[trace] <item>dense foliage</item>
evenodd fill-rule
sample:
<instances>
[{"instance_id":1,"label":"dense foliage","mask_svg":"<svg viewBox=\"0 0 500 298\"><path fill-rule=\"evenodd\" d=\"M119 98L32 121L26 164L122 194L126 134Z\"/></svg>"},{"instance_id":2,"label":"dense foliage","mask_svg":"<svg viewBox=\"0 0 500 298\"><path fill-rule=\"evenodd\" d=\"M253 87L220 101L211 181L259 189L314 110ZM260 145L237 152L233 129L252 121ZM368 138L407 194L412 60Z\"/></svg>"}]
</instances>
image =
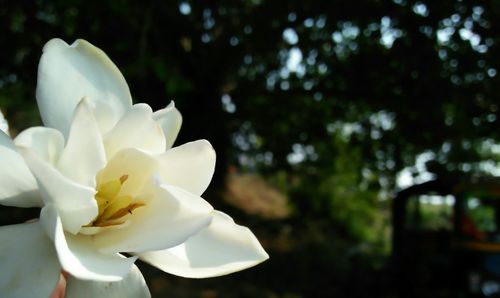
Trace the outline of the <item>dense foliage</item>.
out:
<instances>
[{"instance_id":1,"label":"dense foliage","mask_svg":"<svg viewBox=\"0 0 500 298\"><path fill-rule=\"evenodd\" d=\"M268 1L256 0L234 1L54 1L5 1L0 1L0 62L0 106L16 131L39 122L35 105L36 67L43 44L52 37L60 37L71 43L75 38L84 38L106 51L124 73L134 97L158 110L173 99L185 118L178 143L199 138L209 139L218 153L218 164L212 196L221 191L229 166L235 166L238 172L260 173L289 196L293 213L289 219L265 223L247 218L272 238L292 226L292 233L308 234L295 240L327 243L321 250L328 262L337 262L355 250L377 252L387 252L388 194L397 187L397 178L403 170L418 177L423 167L414 165L423 154L440 170L495 174L499 151L497 142L500 95L496 88L499 84L500 30L496 21L500 16L500 5L494 1ZM284 254L269 266L277 270L279 265L286 265L289 255ZM319 298L321 292L291 287L291 293L307 293ZM279 286L269 285L271 293L287 293ZM315 244L297 245L304 254ZM330 270L342 272L351 270L348 265L341 266ZM321 236L313 236L310 230L321 230Z\"/></svg>"}]
</instances>

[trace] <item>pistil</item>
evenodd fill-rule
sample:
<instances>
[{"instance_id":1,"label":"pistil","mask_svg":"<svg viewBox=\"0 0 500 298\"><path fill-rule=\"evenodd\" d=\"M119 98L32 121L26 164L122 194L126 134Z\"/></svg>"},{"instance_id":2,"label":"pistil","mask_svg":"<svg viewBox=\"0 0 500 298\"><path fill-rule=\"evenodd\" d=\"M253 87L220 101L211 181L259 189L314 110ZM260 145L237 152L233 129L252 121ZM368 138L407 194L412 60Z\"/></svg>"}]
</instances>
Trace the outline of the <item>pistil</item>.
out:
<instances>
[{"instance_id":1,"label":"pistil","mask_svg":"<svg viewBox=\"0 0 500 298\"><path fill-rule=\"evenodd\" d=\"M128 175L123 175L118 179L109 181L98 185L95 198L97 202L99 212L97 216L90 226L103 226L118 225L124 223L124 217L132 213L132 211L145 205L141 200L136 200L132 197L127 195L122 195L118 196L123 185L128 180Z\"/></svg>"}]
</instances>

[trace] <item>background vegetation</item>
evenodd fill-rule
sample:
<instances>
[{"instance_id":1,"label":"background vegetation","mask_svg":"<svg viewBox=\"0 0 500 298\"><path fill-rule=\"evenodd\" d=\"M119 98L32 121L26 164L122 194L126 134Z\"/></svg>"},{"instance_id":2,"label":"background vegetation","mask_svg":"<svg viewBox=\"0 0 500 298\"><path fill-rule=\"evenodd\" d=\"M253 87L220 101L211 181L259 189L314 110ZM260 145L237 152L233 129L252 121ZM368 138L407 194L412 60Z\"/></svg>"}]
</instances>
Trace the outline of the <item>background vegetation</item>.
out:
<instances>
[{"instance_id":1,"label":"background vegetation","mask_svg":"<svg viewBox=\"0 0 500 298\"><path fill-rule=\"evenodd\" d=\"M500 3L495 1L367 1L266 1L262 0L178 1L129 0L107 1L0 1L0 106L15 132L40 123L35 101L36 71L43 44L55 36L70 42L78 38L84 38L104 50L123 72L136 102L146 102L157 110L173 99L185 118L177 144L200 138L209 139L219 155L214 182L205 197L218 208L232 213L237 221L252 228L272 256L269 261L253 269L226 277L207 280L187 280L150 270L148 280L157 297L391 297L393 278L386 266L390 251L390 201L393 190L433 177L431 172L451 171L489 175L498 174L498 141L500 42ZM3 223L13 220L13 210L3 208Z\"/></svg>"}]
</instances>

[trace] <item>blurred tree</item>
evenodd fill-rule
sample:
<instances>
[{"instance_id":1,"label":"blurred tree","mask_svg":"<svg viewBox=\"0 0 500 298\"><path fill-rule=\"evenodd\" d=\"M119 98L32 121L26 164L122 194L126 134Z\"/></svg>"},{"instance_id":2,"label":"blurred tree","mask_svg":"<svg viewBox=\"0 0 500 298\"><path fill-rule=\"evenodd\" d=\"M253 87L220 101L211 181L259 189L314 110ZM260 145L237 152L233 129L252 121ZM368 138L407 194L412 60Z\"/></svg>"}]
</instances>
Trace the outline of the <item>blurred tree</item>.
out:
<instances>
[{"instance_id":1,"label":"blurred tree","mask_svg":"<svg viewBox=\"0 0 500 298\"><path fill-rule=\"evenodd\" d=\"M0 0L0 25L3 31L0 37L0 105L16 131L38 122L34 98L37 64L43 44L52 37L60 37L69 42L77 38L84 38L106 51L124 73L134 96L158 109L174 99L184 116L184 123L178 143L199 138L209 138L219 155L213 191L220 189L228 165L235 164L242 169L270 175L278 170L286 172L297 218L322 216L345 228L349 237L367 240L373 238L375 223L379 221L377 195L395 187L397 174L408 166L416 175L415 161L420 154L425 153L449 170L484 172L489 173L497 169L499 94L495 88L498 84L500 30L495 22L500 15L500 5L495 1L414 1L404 0L382 1L270 1L252 0L230 1L77 1L12 1Z\"/></svg>"}]
</instances>

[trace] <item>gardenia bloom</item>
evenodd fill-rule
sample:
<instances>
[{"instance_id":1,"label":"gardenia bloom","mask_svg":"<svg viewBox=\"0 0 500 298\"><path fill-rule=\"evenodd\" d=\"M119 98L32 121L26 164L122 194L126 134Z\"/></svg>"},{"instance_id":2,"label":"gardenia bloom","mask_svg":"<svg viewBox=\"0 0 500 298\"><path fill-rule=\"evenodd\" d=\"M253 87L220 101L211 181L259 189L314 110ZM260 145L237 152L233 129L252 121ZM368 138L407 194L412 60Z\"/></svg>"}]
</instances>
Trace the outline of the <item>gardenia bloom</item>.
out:
<instances>
[{"instance_id":1,"label":"gardenia bloom","mask_svg":"<svg viewBox=\"0 0 500 298\"><path fill-rule=\"evenodd\" d=\"M9 127L8 123L4 117L4 116L0 109L0 130L9 135Z\"/></svg>"},{"instance_id":2,"label":"gardenia bloom","mask_svg":"<svg viewBox=\"0 0 500 298\"><path fill-rule=\"evenodd\" d=\"M186 277L201 278L223 275L247 268L266 260L268 256L250 230L236 224L228 215L214 210L210 204L200 197L210 183L215 167L215 153L208 141L200 140L171 148L180 128L182 117L173 104L153 113L147 104L132 104L129 88L119 70L103 52L84 40L78 40L70 46L57 38L45 44L38 71L37 101L45 127L32 127L20 133L13 141L4 133L0 131L0 203L9 206L41 208L40 219L32 222L0 227L0 257L3 265L0 274L0 292L3 297L48 297L57 284L61 270L68 272L67 297L150 297L149 291L140 272L134 264L138 258L168 273Z\"/></svg>"}]
</instances>

